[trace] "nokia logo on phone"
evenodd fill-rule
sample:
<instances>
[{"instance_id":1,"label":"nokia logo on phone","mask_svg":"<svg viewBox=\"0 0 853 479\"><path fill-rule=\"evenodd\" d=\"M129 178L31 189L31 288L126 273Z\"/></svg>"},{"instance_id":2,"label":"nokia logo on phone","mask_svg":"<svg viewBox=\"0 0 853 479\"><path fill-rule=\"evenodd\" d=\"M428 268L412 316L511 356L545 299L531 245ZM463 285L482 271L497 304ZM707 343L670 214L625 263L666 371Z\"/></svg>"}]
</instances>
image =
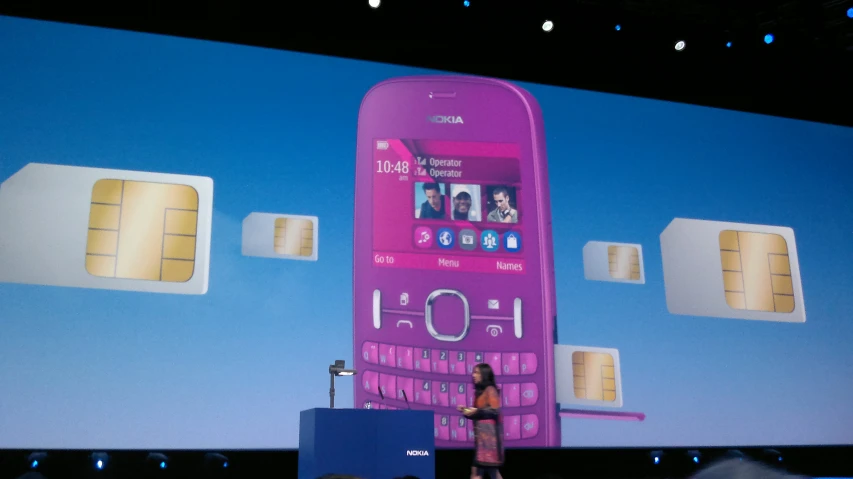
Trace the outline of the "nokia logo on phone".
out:
<instances>
[{"instance_id":1,"label":"nokia logo on phone","mask_svg":"<svg viewBox=\"0 0 853 479\"><path fill-rule=\"evenodd\" d=\"M429 452L425 450L407 450L407 456L429 456Z\"/></svg>"},{"instance_id":2,"label":"nokia logo on phone","mask_svg":"<svg viewBox=\"0 0 853 479\"><path fill-rule=\"evenodd\" d=\"M435 123L439 123L446 124L444 123L457 124L464 124L463 120L461 116L452 116L437 115L433 116L429 116L428 121Z\"/></svg>"}]
</instances>

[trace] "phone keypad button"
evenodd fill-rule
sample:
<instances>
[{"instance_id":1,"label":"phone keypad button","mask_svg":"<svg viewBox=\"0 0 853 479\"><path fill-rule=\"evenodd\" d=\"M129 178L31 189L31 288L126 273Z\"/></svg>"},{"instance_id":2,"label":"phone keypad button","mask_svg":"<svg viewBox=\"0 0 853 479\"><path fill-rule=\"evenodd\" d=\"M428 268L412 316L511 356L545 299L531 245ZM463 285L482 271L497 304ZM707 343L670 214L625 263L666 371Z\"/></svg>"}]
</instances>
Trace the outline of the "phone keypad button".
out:
<instances>
[{"instance_id":1,"label":"phone keypad button","mask_svg":"<svg viewBox=\"0 0 853 479\"><path fill-rule=\"evenodd\" d=\"M379 377L378 373L371 371L366 371L361 376L362 381L362 385L365 391L372 394L377 394L377 389L379 386Z\"/></svg>"},{"instance_id":2,"label":"phone keypad button","mask_svg":"<svg viewBox=\"0 0 853 479\"><path fill-rule=\"evenodd\" d=\"M435 438L441 440L447 441L450 440L450 417L446 415L441 415L435 414Z\"/></svg>"},{"instance_id":3,"label":"phone keypad button","mask_svg":"<svg viewBox=\"0 0 853 479\"><path fill-rule=\"evenodd\" d=\"M396 353L397 367L402 369L411 370L413 369L413 348L409 347L397 346Z\"/></svg>"},{"instance_id":4,"label":"phone keypad button","mask_svg":"<svg viewBox=\"0 0 853 479\"><path fill-rule=\"evenodd\" d=\"M418 379L414 379L414 401L419 404L427 405L431 405L431 385L430 381Z\"/></svg>"},{"instance_id":5,"label":"phone keypad button","mask_svg":"<svg viewBox=\"0 0 853 479\"><path fill-rule=\"evenodd\" d=\"M414 348L414 370L424 372L431 372L431 366L430 349Z\"/></svg>"},{"instance_id":6,"label":"phone keypad button","mask_svg":"<svg viewBox=\"0 0 853 479\"><path fill-rule=\"evenodd\" d=\"M539 426L538 417L534 414L528 414L521 417L521 428L522 438L526 439L535 437L538 433Z\"/></svg>"},{"instance_id":7,"label":"phone keypad button","mask_svg":"<svg viewBox=\"0 0 853 479\"><path fill-rule=\"evenodd\" d=\"M522 383L521 386L521 406L532 406L537 403L539 394L538 387L535 383Z\"/></svg>"},{"instance_id":8,"label":"phone keypad button","mask_svg":"<svg viewBox=\"0 0 853 479\"><path fill-rule=\"evenodd\" d=\"M520 404L520 388L519 384L504 384L501 388L501 395L503 398L503 405L506 407L518 407Z\"/></svg>"},{"instance_id":9,"label":"phone keypad button","mask_svg":"<svg viewBox=\"0 0 853 479\"><path fill-rule=\"evenodd\" d=\"M402 377L397 377L397 389L396 396L398 400L404 402L408 399L408 401L413 401L415 396L414 393L414 379ZM405 390L405 398L403 393Z\"/></svg>"},{"instance_id":10,"label":"phone keypad button","mask_svg":"<svg viewBox=\"0 0 853 479\"><path fill-rule=\"evenodd\" d=\"M512 415L510 416L505 416L504 419L503 430L504 428L504 440L517 440L521 439L521 417L517 415Z\"/></svg>"},{"instance_id":11,"label":"phone keypad button","mask_svg":"<svg viewBox=\"0 0 853 479\"><path fill-rule=\"evenodd\" d=\"M397 394L396 379L395 375L383 374L379 374L379 384L383 394L385 398L390 399L395 398Z\"/></svg>"},{"instance_id":12,"label":"phone keypad button","mask_svg":"<svg viewBox=\"0 0 853 479\"><path fill-rule=\"evenodd\" d=\"M395 346L391 345L384 344L380 344L379 351L379 364L383 366L395 367Z\"/></svg>"},{"instance_id":13,"label":"phone keypad button","mask_svg":"<svg viewBox=\"0 0 853 479\"><path fill-rule=\"evenodd\" d=\"M449 384L445 382L432 381L432 404L435 406L445 407L449 407Z\"/></svg>"},{"instance_id":14,"label":"phone keypad button","mask_svg":"<svg viewBox=\"0 0 853 479\"><path fill-rule=\"evenodd\" d=\"M447 374L449 369L449 352L445 350L431 350L432 363L431 364L432 368L432 372L442 374Z\"/></svg>"},{"instance_id":15,"label":"phone keypad button","mask_svg":"<svg viewBox=\"0 0 853 479\"><path fill-rule=\"evenodd\" d=\"M495 375L500 375L502 371L501 370L501 353L497 352L490 352L486 354L486 360L485 362L491 366L493 370Z\"/></svg>"},{"instance_id":16,"label":"phone keypad button","mask_svg":"<svg viewBox=\"0 0 853 479\"><path fill-rule=\"evenodd\" d=\"M450 372L452 374L463 375L467 374L466 369L466 353L461 351L451 351Z\"/></svg>"},{"instance_id":17,"label":"phone keypad button","mask_svg":"<svg viewBox=\"0 0 853 479\"><path fill-rule=\"evenodd\" d=\"M537 369L538 363L536 355L532 353L521 353L520 358L521 362L520 367L520 371L522 375L527 375L535 373Z\"/></svg>"},{"instance_id":18,"label":"phone keypad button","mask_svg":"<svg viewBox=\"0 0 853 479\"><path fill-rule=\"evenodd\" d=\"M467 406L471 404L466 402L467 398L466 391L466 384L462 383L450 383L450 407Z\"/></svg>"},{"instance_id":19,"label":"phone keypad button","mask_svg":"<svg viewBox=\"0 0 853 479\"><path fill-rule=\"evenodd\" d=\"M501 370L503 375L519 375L519 353L502 353L502 363Z\"/></svg>"},{"instance_id":20,"label":"phone keypad button","mask_svg":"<svg viewBox=\"0 0 853 479\"><path fill-rule=\"evenodd\" d=\"M475 352L468 352L467 354L466 369L468 374L472 374L475 366L479 364L484 362L483 359L483 353Z\"/></svg>"},{"instance_id":21,"label":"phone keypad button","mask_svg":"<svg viewBox=\"0 0 853 479\"><path fill-rule=\"evenodd\" d=\"M378 364L378 353L379 345L374 342L364 342L362 349L362 356L363 360L371 364Z\"/></svg>"},{"instance_id":22,"label":"phone keypad button","mask_svg":"<svg viewBox=\"0 0 853 479\"><path fill-rule=\"evenodd\" d=\"M458 442L464 442L468 440L468 419L463 416L453 418L453 427L451 430L451 440Z\"/></svg>"}]
</instances>

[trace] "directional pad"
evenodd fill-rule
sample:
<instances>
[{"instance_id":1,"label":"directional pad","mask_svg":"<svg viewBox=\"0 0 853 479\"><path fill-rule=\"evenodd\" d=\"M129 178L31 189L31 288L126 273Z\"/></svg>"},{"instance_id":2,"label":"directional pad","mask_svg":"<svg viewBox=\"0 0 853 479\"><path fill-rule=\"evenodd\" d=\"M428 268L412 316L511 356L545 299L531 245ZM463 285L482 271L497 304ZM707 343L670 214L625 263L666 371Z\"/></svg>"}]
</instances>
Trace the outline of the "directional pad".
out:
<instances>
[{"instance_id":1,"label":"directional pad","mask_svg":"<svg viewBox=\"0 0 853 479\"><path fill-rule=\"evenodd\" d=\"M460 292L449 289L439 289L432 292L427 298L425 308L425 318L427 330L437 340L452 342L461 341L467 334L470 327L470 309L467 298ZM456 327L455 331L439 331L437 327L452 327Z\"/></svg>"}]
</instances>

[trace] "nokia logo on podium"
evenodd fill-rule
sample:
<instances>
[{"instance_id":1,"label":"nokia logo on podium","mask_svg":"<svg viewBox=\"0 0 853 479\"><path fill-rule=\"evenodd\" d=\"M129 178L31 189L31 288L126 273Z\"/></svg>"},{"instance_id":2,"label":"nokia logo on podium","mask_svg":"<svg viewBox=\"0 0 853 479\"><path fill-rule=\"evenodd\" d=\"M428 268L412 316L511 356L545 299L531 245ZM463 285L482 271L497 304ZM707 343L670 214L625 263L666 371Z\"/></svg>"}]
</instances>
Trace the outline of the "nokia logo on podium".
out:
<instances>
[{"instance_id":1,"label":"nokia logo on podium","mask_svg":"<svg viewBox=\"0 0 853 479\"><path fill-rule=\"evenodd\" d=\"M452 124L464 124L463 119L459 116L453 116L436 115L428 117L428 121L433 123Z\"/></svg>"},{"instance_id":2,"label":"nokia logo on podium","mask_svg":"<svg viewBox=\"0 0 853 479\"><path fill-rule=\"evenodd\" d=\"M425 450L407 450L406 454L408 455L406 456L429 456L429 452Z\"/></svg>"}]
</instances>

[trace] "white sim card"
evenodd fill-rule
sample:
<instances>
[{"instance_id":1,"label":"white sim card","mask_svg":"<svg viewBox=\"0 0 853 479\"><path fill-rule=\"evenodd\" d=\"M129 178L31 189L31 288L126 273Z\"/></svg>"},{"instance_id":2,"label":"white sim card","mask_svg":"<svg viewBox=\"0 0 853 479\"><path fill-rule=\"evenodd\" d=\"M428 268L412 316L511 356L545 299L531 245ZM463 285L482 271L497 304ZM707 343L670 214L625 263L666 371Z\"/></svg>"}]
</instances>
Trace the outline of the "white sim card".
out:
<instances>
[{"instance_id":1,"label":"white sim card","mask_svg":"<svg viewBox=\"0 0 853 479\"><path fill-rule=\"evenodd\" d=\"M318 218L313 216L306 216L283 214L261 213L253 212L243 220L242 235L242 252L244 256L314 261L318 260Z\"/></svg>"},{"instance_id":2,"label":"white sim card","mask_svg":"<svg viewBox=\"0 0 853 479\"><path fill-rule=\"evenodd\" d=\"M640 284L644 284L645 282L642 246L638 244L619 243L595 241L589 241L583 248L584 275L587 280L616 282Z\"/></svg>"},{"instance_id":3,"label":"white sim card","mask_svg":"<svg viewBox=\"0 0 853 479\"><path fill-rule=\"evenodd\" d=\"M0 282L175 294L205 294L208 289L210 242L213 205L213 180L205 177L30 163L0 185Z\"/></svg>"},{"instance_id":4,"label":"white sim card","mask_svg":"<svg viewBox=\"0 0 853 479\"><path fill-rule=\"evenodd\" d=\"M566 345L555 345L555 367L557 402L563 405L573 405L615 407L623 407L619 353L617 349Z\"/></svg>"},{"instance_id":5,"label":"white sim card","mask_svg":"<svg viewBox=\"0 0 853 479\"><path fill-rule=\"evenodd\" d=\"M660 235L667 305L670 314L787 322L805 322L806 317L794 231L787 227L770 226L675 218Z\"/></svg>"}]
</instances>

